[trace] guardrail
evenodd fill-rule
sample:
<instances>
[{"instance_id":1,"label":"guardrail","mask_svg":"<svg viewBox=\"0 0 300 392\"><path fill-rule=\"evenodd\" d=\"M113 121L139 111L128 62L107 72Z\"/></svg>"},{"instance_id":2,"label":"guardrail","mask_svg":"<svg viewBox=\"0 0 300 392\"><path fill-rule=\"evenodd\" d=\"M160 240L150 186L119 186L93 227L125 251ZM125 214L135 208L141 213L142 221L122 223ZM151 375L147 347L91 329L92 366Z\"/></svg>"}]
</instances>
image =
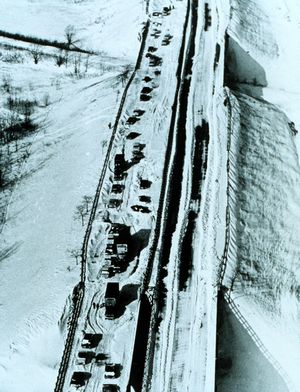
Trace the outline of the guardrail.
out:
<instances>
[{"instance_id":1,"label":"guardrail","mask_svg":"<svg viewBox=\"0 0 300 392\"><path fill-rule=\"evenodd\" d=\"M81 252L81 270L80 281L78 285L79 289L78 293L74 297L74 305L72 315L70 319L70 325L59 370L54 392L63 392L64 385L75 335L76 329L84 298L86 275L86 269L88 246L92 230L93 221L94 221L99 200L108 165L115 138L129 88L134 80L137 71L140 67L145 46L149 30L150 22L148 19L143 30L141 44L135 67L124 89L114 125L106 155L101 173L96 190L94 199L85 234Z\"/></svg>"},{"instance_id":2,"label":"guardrail","mask_svg":"<svg viewBox=\"0 0 300 392\"><path fill-rule=\"evenodd\" d=\"M227 96L226 101L228 106L227 127L228 138L227 139L227 161L226 165L227 171L227 179L226 194L227 198L226 213L225 224L226 222L225 237L225 242L223 254L219 270L219 288L222 286L226 270L230 240L230 231L231 219L229 203L230 193L230 180L229 182L230 174L230 162L231 140L231 127L232 109L229 97L226 91Z\"/></svg>"}]
</instances>

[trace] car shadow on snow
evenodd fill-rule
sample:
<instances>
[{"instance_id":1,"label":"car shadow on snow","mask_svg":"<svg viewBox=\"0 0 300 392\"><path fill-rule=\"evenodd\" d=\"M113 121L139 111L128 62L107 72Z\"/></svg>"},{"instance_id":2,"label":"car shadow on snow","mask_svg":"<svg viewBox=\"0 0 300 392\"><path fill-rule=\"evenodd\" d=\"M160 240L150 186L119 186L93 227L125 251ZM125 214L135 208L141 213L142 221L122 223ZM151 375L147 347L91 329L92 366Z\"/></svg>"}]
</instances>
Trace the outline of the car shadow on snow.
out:
<instances>
[{"instance_id":1,"label":"car shadow on snow","mask_svg":"<svg viewBox=\"0 0 300 392\"><path fill-rule=\"evenodd\" d=\"M127 306L131 303L138 299L138 292L140 285L132 284L128 284L123 286L120 292L120 294L115 316L118 318L122 316L125 312Z\"/></svg>"},{"instance_id":2,"label":"car shadow on snow","mask_svg":"<svg viewBox=\"0 0 300 392\"><path fill-rule=\"evenodd\" d=\"M128 248L127 261L128 264L135 260L136 262L131 273L131 275L137 270L139 263L139 256L142 250L147 247L149 242L150 234L151 231L148 229L142 229L137 232L131 236L130 241L130 243Z\"/></svg>"}]
</instances>

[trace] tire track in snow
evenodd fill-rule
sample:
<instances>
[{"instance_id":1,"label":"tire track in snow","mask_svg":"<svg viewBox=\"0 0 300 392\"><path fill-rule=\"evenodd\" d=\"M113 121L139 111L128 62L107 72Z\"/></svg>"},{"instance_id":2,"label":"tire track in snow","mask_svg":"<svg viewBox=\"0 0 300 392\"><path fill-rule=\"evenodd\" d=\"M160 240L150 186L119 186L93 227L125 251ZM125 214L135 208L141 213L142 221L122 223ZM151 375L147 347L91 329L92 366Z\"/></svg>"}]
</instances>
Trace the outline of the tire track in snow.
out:
<instances>
[{"instance_id":1,"label":"tire track in snow","mask_svg":"<svg viewBox=\"0 0 300 392\"><path fill-rule=\"evenodd\" d=\"M195 41L197 21L198 1L194 0L193 2L188 2L187 13L181 51L181 62L179 62L179 70L177 75L179 84L173 107L173 112L168 143L170 150L168 159L164 169L164 183L161 191L165 193L168 188L167 198L162 200L159 207L162 208L166 205L166 211L163 224L163 232L158 232L159 236L156 245L157 248L159 238L163 238L159 260L158 274L156 284L160 291L163 291L164 270L168 265L171 252L172 243L172 239L178 224L178 217L179 207L182 196L182 188L183 172L185 157L186 131L187 112L193 62L195 51ZM155 332L151 331L149 335L148 366L147 382L144 384L149 385L152 374L155 336ZM158 315L161 310L164 303L163 293L158 291L158 297L156 300L153 325L152 330L157 330L159 324ZM172 341L174 338L174 334L168 327L167 347L164 351L168 359L169 366L171 366L172 352L168 346L172 346ZM177 288L176 291L176 296L174 292L171 298L171 317L169 321L169 327L175 328L174 312L177 302ZM168 161L170 157L173 146L173 138L169 137L173 135L176 127L176 146L174 154L172 166L170 170ZM163 370L164 390L167 390L169 383L169 379L167 371L168 365ZM185 44L191 8L192 9L191 26L191 31L186 50ZM173 292L177 282L176 272L172 278ZM162 211L159 210L157 222L160 224ZM170 176L168 185L167 173L170 171ZM178 262L175 265L175 272L178 270Z\"/></svg>"},{"instance_id":2,"label":"tire track in snow","mask_svg":"<svg viewBox=\"0 0 300 392\"><path fill-rule=\"evenodd\" d=\"M183 62L184 62L186 47L186 40L189 17L190 17L190 0L187 0L187 8L183 30L181 46L178 61L178 66L176 74L177 80L177 84L176 91L172 108L172 114L166 151L161 190L157 215L154 238L149 252L149 256L147 268L141 292L146 293L148 289L153 271L154 263L159 242L162 234L161 230L165 230L165 225L163 213L165 209L169 208L169 201L166 195L168 188L169 175L171 168L171 155L172 155L175 132L175 127L178 110L180 89L182 81ZM152 312L148 337L148 341L146 357L146 362L144 374L143 386L142 390L147 391L149 390L151 383L153 368L155 341L155 331L158 327L158 322L159 308L158 303L160 292L158 295L154 297L154 303L152 307ZM160 254L157 282L158 283L161 278L161 273L163 268L162 257Z\"/></svg>"},{"instance_id":3,"label":"tire track in snow","mask_svg":"<svg viewBox=\"0 0 300 392\"><path fill-rule=\"evenodd\" d=\"M168 312L169 316L166 340L166 346L163 351L164 359L161 363L166 363L163 369L164 391L168 391L170 386L171 378L172 361L174 352L174 343L176 327L176 320L178 300L178 293L179 263L180 259L176 255L181 247L181 244L174 243L177 239L175 235L178 230L180 233L179 238L182 238L182 233L184 233L186 226L186 214L181 223L178 219L174 233L169 255L169 259L168 273L172 275L171 294L171 308ZM179 100L179 110L177 122L177 132L184 132L185 142L187 130L187 119L189 96L191 81L194 53L195 55L195 41L197 25L198 0L194 0L191 4L190 38L189 36L186 58L183 73L181 89ZM185 152L188 147L184 144L184 149L181 150L179 161L181 165L181 182L183 181L183 175L185 162L188 157L185 157ZM187 211L184 204L188 196L182 194L183 183L181 183L181 193L178 202L178 213L179 213L181 203L184 211ZM175 259L172 260L172 248L174 249ZM188 187L188 183L185 185ZM181 137L181 142L183 141Z\"/></svg>"}]
</instances>

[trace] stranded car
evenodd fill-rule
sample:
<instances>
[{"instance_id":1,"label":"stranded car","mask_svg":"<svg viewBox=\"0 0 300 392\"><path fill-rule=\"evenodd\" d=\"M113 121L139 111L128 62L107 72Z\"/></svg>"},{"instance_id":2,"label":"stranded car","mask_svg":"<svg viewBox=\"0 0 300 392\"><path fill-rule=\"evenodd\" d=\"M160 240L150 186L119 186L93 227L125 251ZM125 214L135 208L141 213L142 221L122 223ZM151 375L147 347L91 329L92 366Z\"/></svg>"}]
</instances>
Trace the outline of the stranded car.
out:
<instances>
[{"instance_id":1,"label":"stranded car","mask_svg":"<svg viewBox=\"0 0 300 392\"><path fill-rule=\"evenodd\" d=\"M131 207L133 211L145 213L149 213L152 211L147 207L145 206L135 205Z\"/></svg>"}]
</instances>

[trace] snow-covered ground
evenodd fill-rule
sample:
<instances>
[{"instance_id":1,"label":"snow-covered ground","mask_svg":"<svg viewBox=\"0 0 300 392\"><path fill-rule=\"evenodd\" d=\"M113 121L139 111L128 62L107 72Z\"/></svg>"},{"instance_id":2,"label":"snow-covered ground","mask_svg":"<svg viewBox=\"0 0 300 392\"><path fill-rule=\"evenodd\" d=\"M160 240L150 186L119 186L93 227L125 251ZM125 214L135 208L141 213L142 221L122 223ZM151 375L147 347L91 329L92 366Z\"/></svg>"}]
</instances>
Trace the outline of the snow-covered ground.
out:
<instances>
[{"instance_id":1,"label":"snow-covered ground","mask_svg":"<svg viewBox=\"0 0 300 392\"><path fill-rule=\"evenodd\" d=\"M239 318L232 312L227 303L223 300L219 305L219 336L221 336L218 349L218 357L222 359L223 363L217 368L216 381L216 390L219 392L230 392L234 391L245 392L261 391L286 392L288 391L287 387L282 379L276 370L253 341L251 337Z\"/></svg>"},{"instance_id":2,"label":"snow-covered ground","mask_svg":"<svg viewBox=\"0 0 300 392\"><path fill-rule=\"evenodd\" d=\"M268 87L263 89L263 97L270 102L279 106L296 125L296 128L300 128L300 115L298 110L300 102L299 86L300 84L299 74L300 60L300 52L296 49L300 44L300 3L294 0L267 0L263 1L255 0L235 0L232 4L232 17L228 31L229 35L236 39L243 49L261 65L265 73ZM299 136L296 141L299 150Z\"/></svg>"},{"instance_id":3,"label":"snow-covered ground","mask_svg":"<svg viewBox=\"0 0 300 392\"><path fill-rule=\"evenodd\" d=\"M230 9L227 1L213 0L207 2L214 22L204 33L204 4L199 5L199 19L188 112L186 157L191 156L195 126L201 125L203 119L209 123L210 135L206 180L202 185L202 198L194 235L194 267L185 291L177 290L178 245L186 222L185 212L191 207L197 210L197 203L189 203L192 162L186 158L179 220L174 236L166 283L168 298L157 342L152 387L153 392L179 389L193 392L200 388L208 392L214 390L214 362L216 331L216 298L219 261L222 257L226 222L226 128L231 132L230 205L232 216L230 254L223 283L232 288L231 295L243 316L281 368L280 373L300 389L298 370L300 365L299 306L299 206L300 176L299 169L300 135L293 135L293 123L300 130L299 103L299 78L300 54L296 49L300 35L300 6L294 0L232 0ZM9 206L1 235L0 296L1 309L0 328L0 392L49 391L53 390L61 357L67 318L71 310L70 294L78 281L80 272L74 255L80 249L85 228L74 215L84 196L94 196L111 130L108 124L114 122L124 84L120 74L127 63L135 61L140 44L139 39L147 2L140 0L101 0L63 1L1 0L0 5L1 31L66 42L65 30L68 25L75 26L77 46L102 55L69 55L68 64L57 65L57 49L44 46L42 58L35 64L28 43L0 38L0 73L2 89L0 115L7 119L9 95L36 101L33 118L40 128L25 139L28 156L18 167L19 180L9 195ZM130 88L111 156L124 148L126 160L130 162L135 141L145 144L143 159L128 170L120 209L109 209L109 219L131 226L131 236L143 242L144 249L130 264L127 271L113 278L125 288L132 284L136 289L143 280L155 223L167 139L176 83L176 71L186 2L155 0L150 2L150 13L170 4L175 7L169 16L151 16L150 33L157 27L163 31L159 38L149 37L146 45L158 47L156 54L162 57L161 75L155 74L145 57ZM85 390L96 392L104 381L103 370L94 365L78 365L78 350L82 341L82 331L104 333L99 352L108 354L111 361L122 364L123 370L118 381L123 391L127 387L139 301L134 298L118 321L105 320L103 309L94 306L103 302L106 281L101 275L107 230L103 220L111 194L113 157L110 159L89 244L86 293L66 383L68 388L73 370L89 370L93 376ZM230 67L238 92L223 91L224 32L228 23ZM131 206L138 203L141 195L151 196L150 214L133 212ZM135 108L145 110L138 123L130 126L125 122ZM151 101L138 102L141 88L151 86ZM142 177L152 181L151 190L141 191L138 180ZM236 327L245 352L250 348L242 331ZM170 45L162 46L161 42L164 33L173 34ZM138 139L131 141L124 137L131 131L140 132ZM247 367L247 378L255 380L255 368ZM9 77L12 91L6 91L2 82ZM217 41L220 46L220 58L215 54ZM153 79L150 84L142 80L147 75ZM278 383L270 375L268 383ZM236 371L243 378L243 367ZM155 282L155 267L151 282Z\"/></svg>"},{"instance_id":4,"label":"snow-covered ground","mask_svg":"<svg viewBox=\"0 0 300 392\"><path fill-rule=\"evenodd\" d=\"M112 56L128 58L134 60L137 52L138 34L141 29L145 4L144 0L130 0L130 5L126 2L118 0L85 0L81 1L65 0L40 0L36 1L28 0L2 0L0 4L1 24L1 30L13 33L19 33L24 35L62 42L66 42L65 31L68 25L74 26L76 32L75 37L77 46L82 48L104 53Z\"/></svg>"},{"instance_id":5,"label":"snow-covered ground","mask_svg":"<svg viewBox=\"0 0 300 392\"><path fill-rule=\"evenodd\" d=\"M229 114L232 132L230 182L230 201L232 215L230 257L225 276L225 284L230 286L234 277L231 295L240 311L272 356L271 361L279 370L290 390L298 391L300 387L299 371L300 353L299 316L300 312L299 289L299 239L300 231L299 220L300 214L299 201L300 191L299 146L299 135L294 135L293 128L299 129L300 80L299 75L300 54L295 48L299 45L300 8L298 3L292 0L283 1L247 1L239 0L232 3L231 17L228 32L234 41L231 46L231 77L235 76L236 80L235 88L241 92L233 94L229 92L230 104Z\"/></svg>"},{"instance_id":6,"label":"snow-covered ground","mask_svg":"<svg viewBox=\"0 0 300 392\"><path fill-rule=\"evenodd\" d=\"M142 28L143 6L142 1L134 1L130 14L126 14L126 3L119 1L81 2L24 1L0 2L2 30L63 41L64 29L68 23L78 27L78 36L83 39L79 46L88 47L115 57L110 59L106 56L90 56L88 60L83 56L80 75L74 75L74 56L68 66L57 67L55 58L56 50L51 48L43 48L43 57L36 66L27 49L29 45L1 38L0 79L10 76L13 93L19 98L37 100L33 120L39 125L37 131L21 141L28 144L28 157L19 168L18 176L23 179L17 182L10 197L5 224L1 234L1 255L5 255L0 266L1 330L0 380L1 392L53 391L64 342L65 320L60 322L67 298L78 281L80 271L74 256L81 247L84 231L80 219L75 219L76 208L81 204L84 196L94 196L109 137L111 133L108 124L113 123L124 86L119 76L127 62L134 62L139 48L138 33ZM6 103L9 93L4 91L1 95L1 114L7 115ZM107 20L107 24L97 19L102 14ZM12 62L10 54L18 54ZM4 47L4 43L18 48Z\"/></svg>"},{"instance_id":7,"label":"snow-covered ground","mask_svg":"<svg viewBox=\"0 0 300 392\"><path fill-rule=\"evenodd\" d=\"M239 264L233 266L237 269L232 293L243 314L268 349L284 368L297 386L298 382L298 370L300 357L299 340L299 301L297 291L299 279L299 224L300 210L298 205L300 178L297 153L287 117L271 104L240 94L236 97L231 96L233 123L233 136L236 140L237 148L237 161L233 163L236 179L236 188L238 192L234 208L237 214L237 223L235 237L237 247L236 256ZM229 274L231 262L228 269Z\"/></svg>"},{"instance_id":8,"label":"snow-covered ground","mask_svg":"<svg viewBox=\"0 0 300 392\"><path fill-rule=\"evenodd\" d=\"M1 328L1 383L3 391L40 390L42 381L44 390L50 390L55 380L55 367L60 360L62 342L58 332L58 322L61 316L67 296L78 279L79 269L69 251L80 249L83 235L83 229L80 220L74 220L74 214L84 195L92 196L96 185L103 157L103 143L109 135L107 124L112 121L116 106L116 91L111 87L111 75L103 78L100 90L99 85L88 87L100 79L85 81L75 88L64 89L65 98L52 105L47 116L47 123L42 131L36 135L31 147L31 155L22 169L28 176L16 186L11 199L6 222L1 235L1 249L10 254L1 262L1 301L2 307ZM48 359L48 352L43 350L34 357L32 353L36 348L33 340L43 339L43 345L52 344L49 340L57 337L55 344L59 348L53 358ZM49 336L46 332L49 328L54 331ZM32 372L37 376L30 377ZM14 383L16 389L11 389Z\"/></svg>"}]
</instances>

